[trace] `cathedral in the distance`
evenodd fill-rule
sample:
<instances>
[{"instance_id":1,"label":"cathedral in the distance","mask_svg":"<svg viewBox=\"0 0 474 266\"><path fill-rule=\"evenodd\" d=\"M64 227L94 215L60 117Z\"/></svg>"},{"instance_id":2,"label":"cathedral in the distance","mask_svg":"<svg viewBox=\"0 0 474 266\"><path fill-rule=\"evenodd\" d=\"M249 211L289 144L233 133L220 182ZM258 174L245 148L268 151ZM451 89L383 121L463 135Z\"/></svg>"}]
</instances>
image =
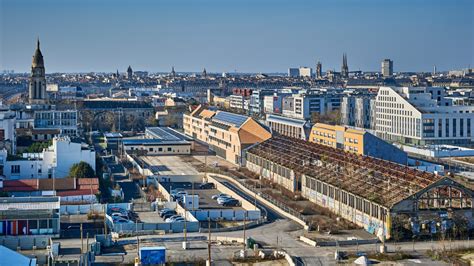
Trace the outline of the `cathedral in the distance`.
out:
<instances>
[{"instance_id":1,"label":"cathedral in the distance","mask_svg":"<svg viewBox=\"0 0 474 266\"><path fill-rule=\"evenodd\" d=\"M47 100L46 85L45 70L43 56L40 49L40 42L38 38L37 45L35 53L33 57L31 69L31 75L29 85L29 104L45 104Z\"/></svg>"}]
</instances>

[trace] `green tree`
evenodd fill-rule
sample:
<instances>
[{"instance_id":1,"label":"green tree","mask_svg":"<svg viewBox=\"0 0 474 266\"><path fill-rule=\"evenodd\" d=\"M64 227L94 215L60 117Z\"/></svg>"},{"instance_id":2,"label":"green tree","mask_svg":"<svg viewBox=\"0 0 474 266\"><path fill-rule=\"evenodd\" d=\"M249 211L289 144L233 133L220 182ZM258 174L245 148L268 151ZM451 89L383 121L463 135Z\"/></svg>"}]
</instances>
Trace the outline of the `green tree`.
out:
<instances>
[{"instance_id":1,"label":"green tree","mask_svg":"<svg viewBox=\"0 0 474 266\"><path fill-rule=\"evenodd\" d=\"M95 173L92 167L87 163L83 161L73 165L70 169L69 173L69 177L82 178L92 178L96 177Z\"/></svg>"}]
</instances>

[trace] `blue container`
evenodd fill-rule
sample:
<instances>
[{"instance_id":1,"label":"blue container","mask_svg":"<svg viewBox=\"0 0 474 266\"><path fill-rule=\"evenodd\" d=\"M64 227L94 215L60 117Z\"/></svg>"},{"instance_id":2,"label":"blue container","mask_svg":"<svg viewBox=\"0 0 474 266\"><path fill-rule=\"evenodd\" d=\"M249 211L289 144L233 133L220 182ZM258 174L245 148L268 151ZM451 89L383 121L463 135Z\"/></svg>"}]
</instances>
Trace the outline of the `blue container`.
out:
<instances>
[{"instance_id":1,"label":"blue container","mask_svg":"<svg viewBox=\"0 0 474 266\"><path fill-rule=\"evenodd\" d=\"M165 264L166 262L166 248L164 247L143 247L141 248L140 249L140 262L144 265L150 265Z\"/></svg>"}]
</instances>

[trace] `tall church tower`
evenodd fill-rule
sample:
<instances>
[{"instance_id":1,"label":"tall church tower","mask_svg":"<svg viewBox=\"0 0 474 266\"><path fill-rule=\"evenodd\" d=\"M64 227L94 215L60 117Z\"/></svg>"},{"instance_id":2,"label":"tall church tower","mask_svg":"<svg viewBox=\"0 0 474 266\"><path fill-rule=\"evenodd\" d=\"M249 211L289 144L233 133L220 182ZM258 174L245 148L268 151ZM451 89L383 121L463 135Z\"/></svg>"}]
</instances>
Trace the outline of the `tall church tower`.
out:
<instances>
[{"instance_id":1,"label":"tall church tower","mask_svg":"<svg viewBox=\"0 0 474 266\"><path fill-rule=\"evenodd\" d=\"M43 56L40 49L40 42L38 38L37 45L35 53L33 57L31 69L31 73L29 85L29 102L32 104L44 104L47 100L46 85L45 70Z\"/></svg>"},{"instance_id":2,"label":"tall church tower","mask_svg":"<svg viewBox=\"0 0 474 266\"><path fill-rule=\"evenodd\" d=\"M318 61L316 65L316 77L317 79L321 79L322 77L322 65L320 61Z\"/></svg>"},{"instance_id":3,"label":"tall church tower","mask_svg":"<svg viewBox=\"0 0 474 266\"><path fill-rule=\"evenodd\" d=\"M341 69L341 74L342 78L348 78L349 76L349 71L347 61L347 56L344 52L343 57L343 63Z\"/></svg>"},{"instance_id":4,"label":"tall church tower","mask_svg":"<svg viewBox=\"0 0 474 266\"><path fill-rule=\"evenodd\" d=\"M127 70L127 78L128 80L132 80L133 76L133 71L130 65L129 66Z\"/></svg>"}]
</instances>

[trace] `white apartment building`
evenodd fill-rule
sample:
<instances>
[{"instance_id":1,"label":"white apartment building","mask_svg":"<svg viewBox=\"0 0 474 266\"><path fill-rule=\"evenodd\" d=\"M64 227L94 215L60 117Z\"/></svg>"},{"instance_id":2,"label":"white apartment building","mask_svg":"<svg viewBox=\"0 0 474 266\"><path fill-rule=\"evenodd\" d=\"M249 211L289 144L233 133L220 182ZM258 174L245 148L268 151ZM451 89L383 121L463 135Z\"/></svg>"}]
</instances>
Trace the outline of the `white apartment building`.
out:
<instances>
[{"instance_id":1,"label":"white apartment building","mask_svg":"<svg viewBox=\"0 0 474 266\"><path fill-rule=\"evenodd\" d=\"M95 171L96 167L95 160L95 151L89 148L86 144L73 140L69 137L55 137L51 146L39 153L26 153L20 158L11 160L7 160L7 154L5 150L0 151L0 162L3 162L3 174L8 179L53 178L60 178L67 177L70 169L72 165L83 161L89 164Z\"/></svg>"},{"instance_id":2,"label":"white apartment building","mask_svg":"<svg viewBox=\"0 0 474 266\"><path fill-rule=\"evenodd\" d=\"M244 108L245 97L241 95L230 95L229 98L229 107L232 108L243 110Z\"/></svg>"},{"instance_id":3,"label":"white apartment building","mask_svg":"<svg viewBox=\"0 0 474 266\"><path fill-rule=\"evenodd\" d=\"M375 123L376 134L386 140L415 145L436 144L471 145L474 143L474 106L464 105L457 106L452 104L452 100L445 98L445 88L439 87L381 87L376 98Z\"/></svg>"},{"instance_id":4,"label":"white apartment building","mask_svg":"<svg viewBox=\"0 0 474 266\"><path fill-rule=\"evenodd\" d=\"M16 152L16 136L15 131L16 117L15 112L7 111L4 111L0 112L0 149L4 149L3 148L7 149L10 153L15 154Z\"/></svg>"},{"instance_id":5,"label":"white apartment building","mask_svg":"<svg viewBox=\"0 0 474 266\"><path fill-rule=\"evenodd\" d=\"M342 98L341 105L341 122L343 125L352 126L360 128L371 128L371 120L372 118L370 110L371 110L371 103L372 97L368 95L357 95L353 96L346 96Z\"/></svg>"},{"instance_id":6,"label":"white apartment building","mask_svg":"<svg viewBox=\"0 0 474 266\"><path fill-rule=\"evenodd\" d=\"M312 72L312 68L308 67L300 67L299 70L299 76L302 77L306 77L311 78L313 73Z\"/></svg>"},{"instance_id":7,"label":"white apartment building","mask_svg":"<svg viewBox=\"0 0 474 266\"><path fill-rule=\"evenodd\" d=\"M265 95L263 98L263 105L264 113L269 114L281 114L282 112L282 104L284 96L289 95L287 94L279 93L275 93L272 95Z\"/></svg>"},{"instance_id":8,"label":"white apartment building","mask_svg":"<svg viewBox=\"0 0 474 266\"><path fill-rule=\"evenodd\" d=\"M314 113L324 114L326 113L340 108L340 106L342 95L338 94L330 93L322 92L324 93L317 93L313 94L301 93L291 95L283 98L282 107L282 112L283 116L300 119L304 119L306 120L311 119L311 114Z\"/></svg>"}]
</instances>

